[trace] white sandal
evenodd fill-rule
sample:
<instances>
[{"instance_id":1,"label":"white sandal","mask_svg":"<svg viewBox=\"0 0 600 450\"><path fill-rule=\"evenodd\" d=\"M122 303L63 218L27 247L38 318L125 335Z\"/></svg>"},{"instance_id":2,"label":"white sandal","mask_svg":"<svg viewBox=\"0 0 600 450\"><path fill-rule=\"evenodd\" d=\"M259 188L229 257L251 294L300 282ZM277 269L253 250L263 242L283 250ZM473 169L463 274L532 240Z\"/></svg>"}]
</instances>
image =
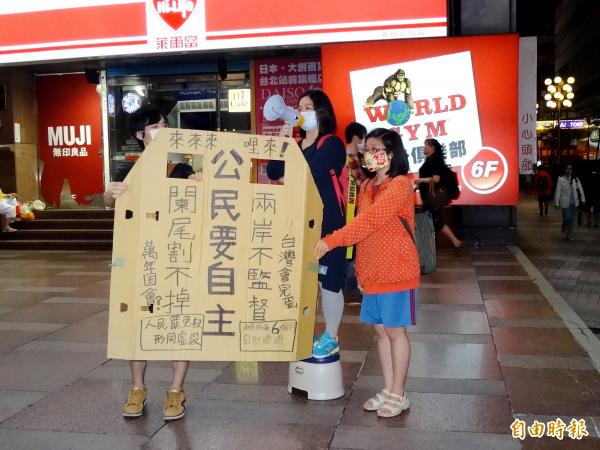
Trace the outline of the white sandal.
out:
<instances>
[{"instance_id":1,"label":"white sandal","mask_svg":"<svg viewBox=\"0 0 600 450\"><path fill-rule=\"evenodd\" d=\"M387 400L384 405L377 410L378 417L388 418L397 416L405 410L409 409L409 401L406 395L402 396L393 393L389 393Z\"/></svg>"},{"instance_id":2,"label":"white sandal","mask_svg":"<svg viewBox=\"0 0 600 450\"><path fill-rule=\"evenodd\" d=\"M368 411L375 411L379 409L385 405L388 399L387 398L390 394L387 389L383 389L382 391L378 393L373 397L369 399L363 404L363 408Z\"/></svg>"}]
</instances>

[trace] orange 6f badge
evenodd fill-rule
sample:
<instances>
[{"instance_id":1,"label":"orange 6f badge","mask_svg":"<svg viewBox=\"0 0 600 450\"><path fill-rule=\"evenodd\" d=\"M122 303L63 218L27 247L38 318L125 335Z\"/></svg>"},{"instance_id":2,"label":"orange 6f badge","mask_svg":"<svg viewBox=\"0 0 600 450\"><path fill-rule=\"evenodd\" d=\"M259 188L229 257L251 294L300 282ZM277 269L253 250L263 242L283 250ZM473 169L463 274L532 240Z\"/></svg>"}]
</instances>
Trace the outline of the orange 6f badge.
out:
<instances>
[{"instance_id":1,"label":"orange 6f badge","mask_svg":"<svg viewBox=\"0 0 600 450\"><path fill-rule=\"evenodd\" d=\"M491 147L483 147L468 163L462 166L462 178L467 187L474 192L480 194L490 194L496 191L502 187L506 180L508 175L508 166L505 158L499 150Z\"/></svg>"}]
</instances>

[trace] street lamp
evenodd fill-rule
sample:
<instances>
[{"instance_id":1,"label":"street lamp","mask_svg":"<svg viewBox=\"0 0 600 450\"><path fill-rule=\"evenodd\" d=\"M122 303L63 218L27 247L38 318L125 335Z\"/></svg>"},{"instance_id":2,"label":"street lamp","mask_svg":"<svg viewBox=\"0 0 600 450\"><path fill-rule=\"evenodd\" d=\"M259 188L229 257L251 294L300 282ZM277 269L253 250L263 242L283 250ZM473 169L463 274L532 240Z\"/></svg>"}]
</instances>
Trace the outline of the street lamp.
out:
<instances>
[{"instance_id":1,"label":"street lamp","mask_svg":"<svg viewBox=\"0 0 600 450\"><path fill-rule=\"evenodd\" d=\"M556 76L552 79L547 77L544 82L547 87L547 92L544 96L544 99L548 108L557 110L557 126L558 130L557 143L557 153L561 154L560 143L560 124L561 110L564 108L571 108L573 105L572 101L574 97L573 86L575 81L574 77L570 76L564 81L561 76Z\"/></svg>"}]
</instances>

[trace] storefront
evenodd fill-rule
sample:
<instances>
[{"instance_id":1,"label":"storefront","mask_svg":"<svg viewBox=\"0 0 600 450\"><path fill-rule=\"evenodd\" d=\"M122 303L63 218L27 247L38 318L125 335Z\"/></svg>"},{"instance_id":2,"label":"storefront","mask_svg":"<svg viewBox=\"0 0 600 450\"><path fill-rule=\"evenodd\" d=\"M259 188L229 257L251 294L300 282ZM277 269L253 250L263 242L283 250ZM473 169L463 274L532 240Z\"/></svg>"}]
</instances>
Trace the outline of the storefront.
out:
<instances>
[{"instance_id":1,"label":"storefront","mask_svg":"<svg viewBox=\"0 0 600 450\"><path fill-rule=\"evenodd\" d=\"M282 122L265 122L261 109L272 94L281 94L288 105L294 106L305 88L322 87L330 94L336 110L339 132L354 119L371 129L376 126L396 129L403 137L415 171L423 160L422 140L434 136L447 147L448 161L459 175L463 192L457 203L469 205L514 205L517 201L517 107L518 39L516 35L447 38L447 1L439 0L424 2L398 2L392 11L387 0L372 0L367 10L361 0L321 2L318 8L287 8L272 0L259 0L254 2L207 0L62 0L47 9L32 0L0 8L0 26L9 31L0 38L0 65L34 64L39 75L47 63L68 69L86 67L85 74L68 76L46 74L37 77L37 101L40 106L38 138L42 195L51 205L59 206L60 193L49 193L43 180L54 172L53 190L68 186L79 205L97 205L100 193L122 161L139 157L139 148L127 133L127 115L145 103L158 104L167 114L171 126L274 135ZM366 101L378 88L384 92L398 72L412 84L412 93L404 89ZM94 185L81 188L73 174ZM97 116L81 114L83 109L99 111ZM75 98L75 83L86 93ZM63 91L65 96L60 100L53 95ZM504 85L503 94L492 86Z\"/></svg>"}]
</instances>

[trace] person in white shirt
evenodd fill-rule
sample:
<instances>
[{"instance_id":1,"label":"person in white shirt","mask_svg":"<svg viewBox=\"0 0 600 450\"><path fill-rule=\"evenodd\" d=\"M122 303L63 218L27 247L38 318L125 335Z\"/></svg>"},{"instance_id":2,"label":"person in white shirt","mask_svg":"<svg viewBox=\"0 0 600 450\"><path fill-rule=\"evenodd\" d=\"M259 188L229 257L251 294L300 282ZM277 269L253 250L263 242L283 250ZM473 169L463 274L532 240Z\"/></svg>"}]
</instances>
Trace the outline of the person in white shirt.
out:
<instances>
[{"instance_id":1,"label":"person in white shirt","mask_svg":"<svg viewBox=\"0 0 600 450\"><path fill-rule=\"evenodd\" d=\"M573 175L572 165L566 165L564 174L558 178L554 199L556 208L561 208L563 218L561 231L565 234L565 238L571 242L573 239L573 228L577 207L581 204L585 203L585 195L580 181L577 177Z\"/></svg>"}]
</instances>

